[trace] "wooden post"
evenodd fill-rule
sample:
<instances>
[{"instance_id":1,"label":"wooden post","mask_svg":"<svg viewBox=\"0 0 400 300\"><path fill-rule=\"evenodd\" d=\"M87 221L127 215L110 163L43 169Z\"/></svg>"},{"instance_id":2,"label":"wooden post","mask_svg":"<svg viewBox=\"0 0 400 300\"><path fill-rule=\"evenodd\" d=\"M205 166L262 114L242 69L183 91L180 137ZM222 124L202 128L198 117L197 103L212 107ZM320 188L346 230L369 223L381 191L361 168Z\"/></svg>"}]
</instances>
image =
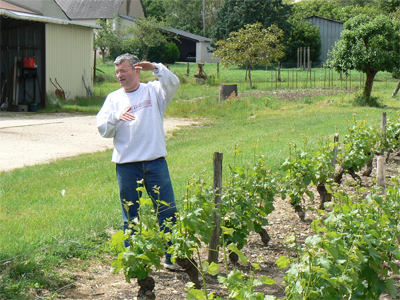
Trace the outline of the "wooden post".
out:
<instances>
[{"instance_id":1,"label":"wooden post","mask_svg":"<svg viewBox=\"0 0 400 300\"><path fill-rule=\"evenodd\" d=\"M386 160L385 156L381 155L379 155L377 159L377 185L385 188L385 168Z\"/></svg>"},{"instance_id":2,"label":"wooden post","mask_svg":"<svg viewBox=\"0 0 400 300\"><path fill-rule=\"evenodd\" d=\"M334 156L332 158L331 162L331 166L334 168L336 164L337 159L338 145L339 139L339 135L337 132L334 137L334 141L335 145L334 150Z\"/></svg>"},{"instance_id":3,"label":"wooden post","mask_svg":"<svg viewBox=\"0 0 400 300\"><path fill-rule=\"evenodd\" d=\"M94 54L93 69L93 78L95 81L96 77L96 69L97 61L96 63L97 50L96 48L92 49L94 50Z\"/></svg>"},{"instance_id":4,"label":"wooden post","mask_svg":"<svg viewBox=\"0 0 400 300\"><path fill-rule=\"evenodd\" d=\"M208 259L208 263L218 263L218 253L220 241L220 227L221 217L218 212L220 212L221 208L222 179L222 169L223 153L215 152L213 159L213 165L214 173L213 188L214 200L215 208L213 212L213 218L215 225L215 227L212 232L209 244Z\"/></svg>"},{"instance_id":5,"label":"wooden post","mask_svg":"<svg viewBox=\"0 0 400 300\"><path fill-rule=\"evenodd\" d=\"M381 135L383 139L384 138L386 137L386 124L387 120L386 116L386 112L384 112L382 113L381 124L381 133L382 131Z\"/></svg>"}]
</instances>

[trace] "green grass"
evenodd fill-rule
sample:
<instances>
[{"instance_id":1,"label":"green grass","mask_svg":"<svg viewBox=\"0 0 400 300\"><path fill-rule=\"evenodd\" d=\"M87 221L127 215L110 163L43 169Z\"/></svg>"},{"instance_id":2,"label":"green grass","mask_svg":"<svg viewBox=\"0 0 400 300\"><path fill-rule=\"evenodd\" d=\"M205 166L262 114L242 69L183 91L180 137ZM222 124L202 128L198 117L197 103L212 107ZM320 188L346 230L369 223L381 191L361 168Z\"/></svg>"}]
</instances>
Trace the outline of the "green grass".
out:
<instances>
[{"instance_id":1,"label":"green grass","mask_svg":"<svg viewBox=\"0 0 400 300\"><path fill-rule=\"evenodd\" d=\"M337 132L342 136L346 135L348 124L352 125L354 119L369 119L372 125L379 127L382 112L386 112L389 118L395 118L400 105L398 99L391 99L390 94L397 83L386 74L381 74L374 86L374 92L386 107L381 108L356 107L351 104L356 92L337 89L336 94L321 95L320 90L306 90L309 94L302 96L302 91L291 91L300 95L296 100L280 98L271 89L261 88L249 90L248 83L244 81L244 70L237 68L220 68L219 79L216 74L216 65L205 65L206 74L216 77L205 85L198 85L191 76L185 77L187 64L171 65L171 69L183 80L174 101L167 110L167 117L182 117L202 120L200 125L175 131L167 141L168 161L178 204L185 194L187 181L193 176L206 173L211 179L213 152L224 153L223 168L225 174L233 163L235 146L243 151L238 160L251 161L255 155L263 154L271 169L277 171L288 154L287 144L293 141L301 145L304 139L317 148L321 138L331 137ZM1 261L34 251L34 255L41 255L38 250L49 246L57 257L80 256L86 247L74 242L69 246L64 241L73 241L121 224L120 209L114 164L110 163L111 151L104 151L80 156L51 163L0 173L0 270L7 268ZM119 87L111 74L114 68L110 65L99 65L99 69L108 70L105 82L96 84L94 91L95 97L59 103L57 109L49 107L47 111L65 111L95 114L100 108L107 93ZM239 83L239 90L244 96L220 102L218 98L218 84ZM252 75L256 86L261 87L265 70L255 70ZM153 76L148 72L143 74L143 80L153 80ZM38 265L36 258L28 261ZM194 74L194 63L189 74ZM102 240L105 246L106 234Z\"/></svg>"}]
</instances>

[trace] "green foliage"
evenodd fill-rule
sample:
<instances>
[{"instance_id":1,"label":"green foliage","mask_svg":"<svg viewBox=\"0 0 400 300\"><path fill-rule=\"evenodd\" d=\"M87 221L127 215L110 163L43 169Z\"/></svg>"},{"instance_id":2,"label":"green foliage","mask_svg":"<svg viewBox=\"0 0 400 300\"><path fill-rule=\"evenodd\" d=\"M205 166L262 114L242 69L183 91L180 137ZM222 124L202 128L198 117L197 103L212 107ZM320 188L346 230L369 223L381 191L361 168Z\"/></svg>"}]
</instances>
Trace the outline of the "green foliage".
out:
<instances>
[{"instance_id":1,"label":"green foliage","mask_svg":"<svg viewBox=\"0 0 400 300\"><path fill-rule=\"evenodd\" d=\"M110 248L118 254L117 259L112 262L113 271L117 273L123 268L126 281L130 282L131 278L143 279L147 278L149 274L153 272L153 265L157 269L161 269L161 259L164 255L170 235L160 228L157 217L159 204L161 204L160 200L140 198L139 201L140 206L139 211L139 218L134 219L125 233L121 230L114 234L110 242ZM144 186L140 186L137 191L145 192ZM124 243L125 239L129 242L129 246L125 248ZM128 212L130 203L126 203L126 209ZM153 201L156 201L156 209L155 211Z\"/></svg>"},{"instance_id":2,"label":"green foliage","mask_svg":"<svg viewBox=\"0 0 400 300\"><path fill-rule=\"evenodd\" d=\"M252 84L250 72L253 67L266 65L274 61L277 61L284 56L284 48L281 42L284 33L277 26L273 25L266 29L264 29L261 23L256 23L252 24L249 24L236 32L231 32L227 40L221 40L216 43L217 49L212 56L221 58L221 64L225 66L233 65L244 66L249 70L250 88L252 88Z\"/></svg>"},{"instance_id":3,"label":"green foliage","mask_svg":"<svg viewBox=\"0 0 400 300\"><path fill-rule=\"evenodd\" d=\"M294 3L293 8L293 13L290 19L293 22L297 22L311 16L316 16L325 18L341 22L345 22L351 18L358 16L362 14L371 16L376 16L383 12L380 10L379 6L371 3L365 5L365 6L355 2L351 3L350 4L348 0L344 0L348 3L340 3L340 1L334 0L302 0Z\"/></svg>"},{"instance_id":4,"label":"green foliage","mask_svg":"<svg viewBox=\"0 0 400 300\"><path fill-rule=\"evenodd\" d=\"M400 46L400 23L390 19L383 15L373 18L365 15L361 15L351 19L344 24L344 30L342 31L341 38L335 45L333 49L329 54L329 58L327 62L327 66L332 67L339 72L347 72L350 70L356 70L366 74L366 80L363 95L366 99L370 99L374 79L376 74L380 71L385 71L393 73L397 72L400 64L400 54L398 50Z\"/></svg>"},{"instance_id":5,"label":"green foliage","mask_svg":"<svg viewBox=\"0 0 400 300\"><path fill-rule=\"evenodd\" d=\"M345 169L347 170L351 169L356 172L366 165L367 162L371 160L378 151L377 147L380 141L380 134L378 130L369 126L366 121L357 121L355 125L349 129L349 134L345 135L343 142L343 146L338 156L338 160L339 164L343 164Z\"/></svg>"},{"instance_id":6,"label":"green foliage","mask_svg":"<svg viewBox=\"0 0 400 300\"><path fill-rule=\"evenodd\" d=\"M215 41L227 39L230 33L239 30L249 24L260 23L266 28L275 25L282 30L287 36L291 29L291 24L287 21L291 13L291 5L285 4L280 0L254 0L250 1L236 0L225 0L218 11L217 22L212 36Z\"/></svg>"},{"instance_id":7,"label":"green foliage","mask_svg":"<svg viewBox=\"0 0 400 300\"><path fill-rule=\"evenodd\" d=\"M260 269L260 265L254 262L252 271L251 276L245 276L242 272L237 269L232 270L226 277L222 276L218 276L218 281L223 284L224 288L228 289L229 292L228 299L235 299L248 300L246 299L262 300L266 299L264 293L258 292L255 291L255 288L263 284L268 284L270 285L276 282L265 276L260 279L255 279L255 272ZM275 298L269 298L274 299Z\"/></svg>"},{"instance_id":8,"label":"green foliage","mask_svg":"<svg viewBox=\"0 0 400 300\"><path fill-rule=\"evenodd\" d=\"M297 148L296 143L292 143L288 145L289 147L289 156L282 165L281 168L284 173L284 177L280 181L284 183L284 192L289 196L292 207L300 206L306 200L306 196L312 200L314 199L314 194L309 189L309 185L317 183L316 174L312 162L312 155L305 151Z\"/></svg>"},{"instance_id":9,"label":"green foliage","mask_svg":"<svg viewBox=\"0 0 400 300\"><path fill-rule=\"evenodd\" d=\"M179 59L180 55L180 53L178 47L174 42L171 42L166 45L165 62L166 63L174 63Z\"/></svg>"},{"instance_id":10,"label":"green foliage","mask_svg":"<svg viewBox=\"0 0 400 300\"><path fill-rule=\"evenodd\" d=\"M284 60L290 62L297 62L297 52L298 48L303 47L310 47L310 60L313 62L318 62L321 51L321 40L320 35L319 26L314 26L309 22L303 20L295 23L293 29L290 34L285 51L286 55Z\"/></svg>"},{"instance_id":11,"label":"green foliage","mask_svg":"<svg viewBox=\"0 0 400 300\"><path fill-rule=\"evenodd\" d=\"M336 193L337 205L333 206L333 211L313 222L313 228L316 234L308 238L302 250L302 256L292 264L284 278L286 283L287 299L330 299L334 298L359 299L378 299L383 292L387 291L392 297L396 297L397 289L394 284L394 280L390 278L390 273L399 274L396 262L400 256L398 248L398 240L400 236L398 231L399 219L399 187L389 188L387 197L376 194L370 194L362 202L354 196Z\"/></svg>"},{"instance_id":12,"label":"green foliage","mask_svg":"<svg viewBox=\"0 0 400 300\"><path fill-rule=\"evenodd\" d=\"M106 54L107 50L108 50L112 51L116 46L122 44L122 38L113 28L113 23L104 19L99 19L96 23L96 24L101 26L101 29L95 29L94 46L100 48L102 52L103 59L103 63L105 62Z\"/></svg>"},{"instance_id":13,"label":"green foliage","mask_svg":"<svg viewBox=\"0 0 400 300\"><path fill-rule=\"evenodd\" d=\"M142 0L143 6L145 10L147 18L148 17L150 17L155 19L158 21L164 21L166 16L165 8L164 8L163 4L163 0Z\"/></svg>"},{"instance_id":14,"label":"green foliage","mask_svg":"<svg viewBox=\"0 0 400 300\"><path fill-rule=\"evenodd\" d=\"M125 33L131 36L131 38L125 41L126 46L130 46L137 49L142 51L141 53L135 52L130 52L136 54L142 62L148 60L149 52L151 48L167 44L170 38L165 30L162 28L165 24L161 22L157 22L156 18L143 18L138 20L135 24L128 27Z\"/></svg>"},{"instance_id":15,"label":"green foliage","mask_svg":"<svg viewBox=\"0 0 400 300\"><path fill-rule=\"evenodd\" d=\"M230 178L228 184L223 187L222 192L221 223L226 232L229 228L229 233L224 238L224 242L235 244L240 250L247 242L247 238L250 232L261 232L262 227L268 224L267 216L274 210L273 202L275 197L279 190L278 186L277 175L272 173L268 168L263 157L259 157L252 165L248 165L240 166L236 164L230 168Z\"/></svg>"},{"instance_id":16,"label":"green foliage","mask_svg":"<svg viewBox=\"0 0 400 300\"><path fill-rule=\"evenodd\" d=\"M181 208L178 213L176 225L172 226L172 237L171 239L172 245L169 250L174 258L191 258L196 249L200 249L203 243L201 242L208 243L213 229L213 221L212 216L214 209L212 188L207 185L204 178L195 179L191 179L187 185L187 193L185 199L182 200Z\"/></svg>"}]
</instances>

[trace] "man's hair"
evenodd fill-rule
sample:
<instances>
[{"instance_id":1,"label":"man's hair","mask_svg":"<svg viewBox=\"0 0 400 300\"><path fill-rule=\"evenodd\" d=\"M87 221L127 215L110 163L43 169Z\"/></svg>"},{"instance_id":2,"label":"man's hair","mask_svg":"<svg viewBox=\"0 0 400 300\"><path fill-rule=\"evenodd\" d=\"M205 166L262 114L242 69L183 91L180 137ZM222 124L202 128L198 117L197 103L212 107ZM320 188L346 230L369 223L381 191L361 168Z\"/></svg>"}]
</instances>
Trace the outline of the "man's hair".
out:
<instances>
[{"instance_id":1,"label":"man's hair","mask_svg":"<svg viewBox=\"0 0 400 300\"><path fill-rule=\"evenodd\" d=\"M117 66L121 64L125 61L129 61L131 66L133 67L133 65L140 62L140 61L137 56L132 54L126 53L121 55L120 55L115 59L114 64L115 65Z\"/></svg>"}]
</instances>

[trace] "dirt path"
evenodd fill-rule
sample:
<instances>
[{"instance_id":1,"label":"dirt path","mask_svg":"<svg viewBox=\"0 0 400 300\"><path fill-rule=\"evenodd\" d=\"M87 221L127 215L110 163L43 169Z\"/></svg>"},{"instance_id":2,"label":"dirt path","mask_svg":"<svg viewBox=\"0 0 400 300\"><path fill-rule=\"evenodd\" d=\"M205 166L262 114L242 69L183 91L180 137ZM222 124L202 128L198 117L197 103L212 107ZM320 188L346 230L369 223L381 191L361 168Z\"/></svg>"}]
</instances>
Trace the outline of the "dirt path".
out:
<instances>
[{"instance_id":1,"label":"dirt path","mask_svg":"<svg viewBox=\"0 0 400 300\"><path fill-rule=\"evenodd\" d=\"M66 113L52 114L12 113L4 112L0 112L0 171L9 171L13 169L20 168L41 163L47 163L59 159L76 156L80 154L106 150L112 148L112 139L106 139L101 137L97 130L95 116L88 116L65 114ZM165 118L164 123L165 131L168 132L181 126L188 126L196 122L192 120L186 119Z\"/></svg>"}]
</instances>

